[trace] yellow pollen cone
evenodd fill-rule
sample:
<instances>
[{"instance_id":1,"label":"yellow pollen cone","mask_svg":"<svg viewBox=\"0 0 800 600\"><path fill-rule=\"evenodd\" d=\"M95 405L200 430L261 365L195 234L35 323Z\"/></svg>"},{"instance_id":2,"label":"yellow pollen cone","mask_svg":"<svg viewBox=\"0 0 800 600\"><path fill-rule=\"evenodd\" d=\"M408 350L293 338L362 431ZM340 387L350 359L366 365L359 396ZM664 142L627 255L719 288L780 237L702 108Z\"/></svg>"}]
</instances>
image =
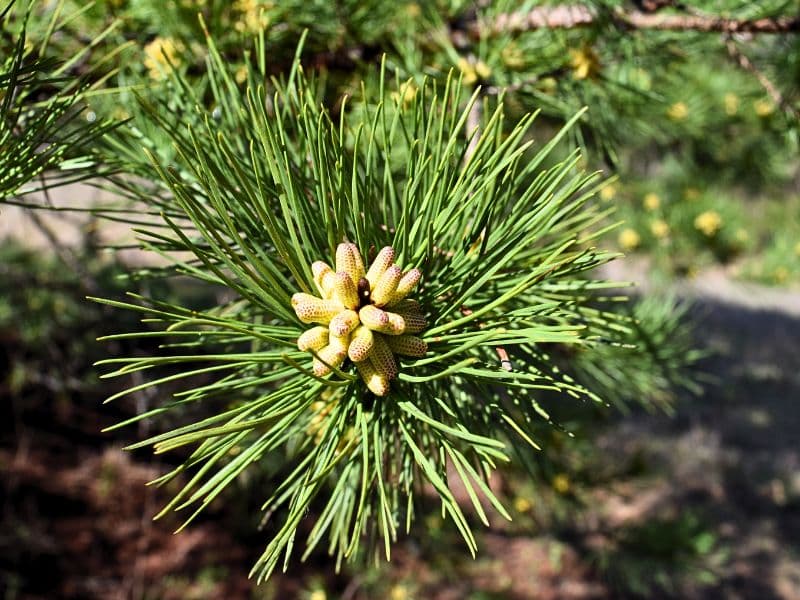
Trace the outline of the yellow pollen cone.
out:
<instances>
[{"instance_id":1,"label":"yellow pollen cone","mask_svg":"<svg viewBox=\"0 0 800 600\"><path fill-rule=\"evenodd\" d=\"M380 277L393 263L395 256L394 248L387 246L380 251L371 265L366 275L372 289L374 289Z\"/></svg>"},{"instance_id":2,"label":"yellow pollen cone","mask_svg":"<svg viewBox=\"0 0 800 600\"><path fill-rule=\"evenodd\" d=\"M708 237L713 237L720 229L722 225L722 219L719 213L713 210L708 210L697 216L694 221L694 227Z\"/></svg>"},{"instance_id":3,"label":"yellow pollen cone","mask_svg":"<svg viewBox=\"0 0 800 600\"><path fill-rule=\"evenodd\" d=\"M413 334L422 332L427 326L427 322L424 316L418 312L397 312L396 314L403 319L404 325L403 331L401 333ZM391 315L394 313L390 313L390 324L392 320Z\"/></svg>"},{"instance_id":4,"label":"yellow pollen cone","mask_svg":"<svg viewBox=\"0 0 800 600\"><path fill-rule=\"evenodd\" d=\"M329 336L329 332L328 328L322 326L318 326L304 332L298 339L297 344L299 350L304 351L311 349L312 350L319 350L328 344Z\"/></svg>"},{"instance_id":5,"label":"yellow pollen cone","mask_svg":"<svg viewBox=\"0 0 800 600\"><path fill-rule=\"evenodd\" d=\"M333 334L333 332L330 332L328 345L336 349L340 353L346 356L350 342L350 334L348 333L342 336L338 336Z\"/></svg>"},{"instance_id":6,"label":"yellow pollen cone","mask_svg":"<svg viewBox=\"0 0 800 600\"><path fill-rule=\"evenodd\" d=\"M374 342L374 336L372 331L364 325L359 325L353 333L351 339L348 350L348 355L353 362L360 362L366 360L372 350Z\"/></svg>"},{"instance_id":7,"label":"yellow pollen cone","mask_svg":"<svg viewBox=\"0 0 800 600\"><path fill-rule=\"evenodd\" d=\"M395 263L396 251L388 245L378 252L365 274L365 263L357 246L349 241L337 245L334 267L322 261L312 263L313 278L321 298L304 292L292 295L292 305L301 322L322 324L302 333L297 339L298 349L313 352L313 373L319 377L325 377L345 364L354 366L370 391L377 396L389 395L391 381L399 377L400 356L418 358L426 356L428 345L423 339L412 334L420 334L428 325L422 305L408 296L421 280L421 271L415 267L405 272ZM320 426L315 421L309 426L316 431Z\"/></svg>"},{"instance_id":8,"label":"yellow pollen cone","mask_svg":"<svg viewBox=\"0 0 800 600\"><path fill-rule=\"evenodd\" d=\"M379 331L383 328L387 327L389 323L389 318L386 312L375 306L370 304L363 307L359 310L359 318L362 324L374 331Z\"/></svg>"},{"instance_id":9,"label":"yellow pollen cone","mask_svg":"<svg viewBox=\"0 0 800 600\"><path fill-rule=\"evenodd\" d=\"M391 300L393 295L397 288L402 276L402 271L398 265L392 265L380 276L377 282L372 288L371 299L374 304L378 306L384 306Z\"/></svg>"},{"instance_id":10,"label":"yellow pollen cone","mask_svg":"<svg viewBox=\"0 0 800 600\"><path fill-rule=\"evenodd\" d=\"M389 380L394 379L398 373L397 363L391 350L382 334L375 334L373 348L369 358L377 372L384 376Z\"/></svg>"},{"instance_id":11,"label":"yellow pollen cone","mask_svg":"<svg viewBox=\"0 0 800 600\"><path fill-rule=\"evenodd\" d=\"M334 276L333 298L349 309L356 309L359 305L359 298L356 284L349 274L343 271L338 271Z\"/></svg>"},{"instance_id":12,"label":"yellow pollen cone","mask_svg":"<svg viewBox=\"0 0 800 600\"><path fill-rule=\"evenodd\" d=\"M386 343L393 352L399 355L419 358L424 356L427 351L427 343L418 337L410 335L401 335L399 336L388 336L384 338Z\"/></svg>"},{"instance_id":13,"label":"yellow pollen cone","mask_svg":"<svg viewBox=\"0 0 800 600\"><path fill-rule=\"evenodd\" d=\"M400 335L406 332L406 324L404 318L396 313L385 311L373 305L368 305L361 308L359 315L361 322L371 330L389 335Z\"/></svg>"},{"instance_id":14,"label":"yellow pollen cone","mask_svg":"<svg viewBox=\"0 0 800 600\"><path fill-rule=\"evenodd\" d=\"M354 282L358 282L360 278L364 277L364 264L360 253L356 245L351 243L342 243L337 246L336 255L336 272L346 272Z\"/></svg>"},{"instance_id":15,"label":"yellow pollen cone","mask_svg":"<svg viewBox=\"0 0 800 600\"><path fill-rule=\"evenodd\" d=\"M410 299L404 299L387 306L392 311L401 314L412 313L423 314L422 306L416 300Z\"/></svg>"},{"instance_id":16,"label":"yellow pollen cone","mask_svg":"<svg viewBox=\"0 0 800 600\"><path fill-rule=\"evenodd\" d=\"M339 368L346 358L346 354L339 345L333 345L329 344L317 352L319 358L314 357L313 366L313 373L319 377L325 376L331 372L331 367Z\"/></svg>"},{"instance_id":17,"label":"yellow pollen cone","mask_svg":"<svg viewBox=\"0 0 800 600\"><path fill-rule=\"evenodd\" d=\"M395 291L390 300L390 304L394 304L399 302L405 298L410 293L420 280L421 276L421 270L414 268L405 273L400 280Z\"/></svg>"},{"instance_id":18,"label":"yellow pollen cone","mask_svg":"<svg viewBox=\"0 0 800 600\"><path fill-rule=\"evenodd\" d=\"M622 249L628 251L633 250L638 247L641 241L640 235L632 228L626 228L618 235L618 242Z\"/></svg>"},{"instance_id":19,"label":"yellow pollen cone","mask_svg":"<svg viewBox=\"0 0 800 600\"><path fill-rule=\"evenodd\" d=\"M344 310L332 318L329 325L331 335L338 337L342 337L346 336L356 329L360 323L358 314L352 310Z\"/></svg>"},{"instance_id":20,"label":"yellow pollen cone","mask_svg":"<svg viewBox=\"0 0 800 600\"><path fill-rule=\"evenodd\" d=\"M330 299L332 294L334 283L334 272L328 264L322 261L317 261L312 264L312 270L314 281L323 298Z\"/></svg>"},{"instance_id":21,"label":"yellow pollen cone","mask_svg":"<svg viewBox=\"0 0 800 600\"><path fill-rule=\"evenodd\" d=\"M387 378L376 371L370 360L355 363L358 371L370 391L377 396L385 396L389 391L389 381Z\"/></svg>"},{"instance_id":22,"label":"yellow pollen cone","mask_svg":"<svg viewBox=\"0 0 800 600\"><path fill-rule=\"evenodd\" d=\"M388 325L382 329L382 333L393 336L400 335L404 333L409 333L407 330L407 324L403 316L396 313L387 311Z\"/></svg>"},{"instance_id":23,"label":"yellow pollen cone","mask_svg":"<svg viewBox=\"0 0 800 600\"><path fill-rule=\"evenodd\" d=\"M324 300L308 294L302 293L297 293L292 296L291 303L299 319L305 323L310 323L314 322L322 324L328 324L333 317L345 308L339 302L332 300Z\"/></svg>"},{"instance_id":24,"label":"yellow pollen cone","mask_svg":"<svg viewBox=\"0 0 800 600\"><path fill-rule=\"evenodd\" d=\"M487 64L480 60L478 60L474 67L476 73L481 79L485 80L489 78L491 74L491 68Z\"/></svg>"}]
</instances>

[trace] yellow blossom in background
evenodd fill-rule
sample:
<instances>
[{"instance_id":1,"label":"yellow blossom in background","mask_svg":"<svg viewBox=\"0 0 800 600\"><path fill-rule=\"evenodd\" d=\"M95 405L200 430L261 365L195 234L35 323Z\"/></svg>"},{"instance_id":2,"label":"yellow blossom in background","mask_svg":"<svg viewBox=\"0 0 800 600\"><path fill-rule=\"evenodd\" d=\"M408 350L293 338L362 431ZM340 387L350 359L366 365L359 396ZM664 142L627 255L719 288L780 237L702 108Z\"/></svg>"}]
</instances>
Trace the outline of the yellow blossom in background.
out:
<instances>
[{"instance_id":1,"label":"yellow blossom in background","mask_svg":"<svg viewBox=\"0 0 800 600\"><path fill-rule=\"evenodd\" d=\"M391 588L389 598L390 596L390 600L409 600L410 596L408 592L408 588L402 584L396 584Z\"/></svg>"},{"instance_id":2,"label":"yellow blossom in background","mask_svg":"<svg viewBox=\"0 0 800 600\"><path fill-rule=\"evenodd\" d=\"M794 247L794 252L799 258L800 256L800 242L797 242Z\"/></svg>"},{"instance_id":3,"label":"yellow blossom in background","mask_svg":"<svg viewBox=\"0 0 800 600\"><path fill-rule=\"evenodd\" d=\"M420 16L422 11L420 6L417 2L413 2L406 5L405 10L408 17L415 18Z\"/></svg>"},{"instance_id":4,"label":"yellow blossom in background","mask_svg":"<svg viewBox=\"0 0 800 600\"><path fill-rule=\"evenodd\" d=\"M234 76L235 80L238 84L243 84L247 79L248 74L248 70L246 66L242 64L236 71Z\"/></svg>"},{"instance_id":5,"label":"yellow blossom in background","mask_svg":"<svg viewBox=\"0 0 800 600\"><path fill-rule=\"evenodd\" d=\"M327 595L325 591L323 590L318 590L320 589L313 591L308 597L309 600L327 600Z\"/></svg>"},{"instance_id":6,"label":"yellow blossom in background","mask_svg":"<svg viewBox=\"0 0 800 600\"><path fill-rule=\"evenodd\" d=\"M491 74L491 69L484 61L478 60L475 64L475 70L477 74L481 79L485 80L489 78Z\"/></svg>"},{"instance_id":7,"label":"yellow blossom in background","mask_svg":"<svg viewBox=\"0 0 800 600\"><path fill-rule=\"evenodd\" d=\"M175 67L179 66L181 62L178 53L181 47L171 38L156 37L144 47L144 51L145 57L143 63L148 70L149 74L152 79L161 79L165 77L171 69L171 65Z\"/></svg>"},{"instance_id":8,"label":"yellow blossom in background","mask_svg":"<svg viewBox=\"0 0 800 600\"><path fill-rule=\"evenodd\" d=\"M111 114L114 119L119 120L125 120L129 119L131 115L126 109L119 105L116 105ZM0 100L2 100L1 96Z\"/></svg>"},{"instance_id":9,"label":"yellow blossom in background","mask_svg":"<svg viewBox=\"0 0 800 600\"><path fill-rule=\"evenodd\" d=\"M516 496L513 502L513 505L515 510L520 513L525 513L529 512L532 508L532 503L528 499L521 496Z\"/></svg>"},{"instance_id":10,"label":"yellow blossom in background","mask_svg":"<svg viewBox=\"0 0 800 600\"><path fill-rule=\"evenodd\" d=\"M553 77L545 77L538 81L538 87L543 93L547 94L551 94L555 92L558 86L558 81Z\"/></svg>"},{"instance_id":11,"label":"yellow blossom in background","mask_svg":"<svg viewBox=\"0 0 800 600\"><path fill-rule=\"evenodd\" d=\"M240 32L256 33L259 32L268 26L270 21L265 11L274 7L273 3L269 2L261 2L258 0L237 0L233 4L234 9L241 13L241 17L234 25L236 30Z\"/></svg>"},{"instance_id":12,"label":"yellow blossom in background","mask_svg":"<svg viewBox=\"0 0 800 600\"><path fill-rule=\"evenodd\" d=\"M600 190L599 194L601 199L605 201L609 201L613 199L616 195L617 191L617 186L613 183L607 185Z\"/></svg>"},{"instance_id":13,"label":"yellow blossom in background","mask_svg":"<svg viewBox=\"0 0 800 600\"><path fill-rule=\"evenodd\" d=\"M501 52L501 58L505 66L511 69L518 69L525 66L524 54L517 44L512 41L512 42L506 45Z\"/></svg>"},{"instance_id":14,"label":"yellow blossom in background","mask_svg":"<svg viewBox=\"0 0 800 600\"><path fill-rule=\"evenodd\" d=\"M774 111L775 107L774 103L769 100L765 99L754 101L753 108L758 117L767 117L771 115Z\"/></svg>"},{"instance_id":15,"label":"yellow blossom in background","mask_svg":"<svg viewBox=\"0 0 800 600\"><path fill-rule=\"evenodd\" d=\"M335 407L339 400L335 393L325 389L320 395L321 399L311 403L309 409L313 414L306 428L306 434L314 437L315 443L320 444L325 434L329 414ZM357 433L351 425L343 434L337 448L337 452L341 452L356 438Z\"/></svg>"},{"instance_id":16,"label":"yellow blossom in background","mask_svg":"<svg viewBox=\"0 0 800 600\"><path fill-rule=\"evenodd\" d=\"M684 199L692 201L698 199L700 195L700 191L696 188L692 187L688 187L684 192Z\"/></svg>"},{"instance_id":17,"label":"yellow blossom in background","mask_svg":"<svg viewBox=\"0 0 800 600\"><path fill-rule=\"evenodd\" d=\"M663 239L667 237L670 232L670 228L668 224L665 220L661 219L657 219L651 222L650 226L651 234L658 239Z\"/></svg>"},{"instance_id":18,"label":"yellow blossom in background","mask_svg":"<svg viewBox=\"0 0 800 600\"><path fill-rule=\"evenodd\" d=\"M784 283L788 279L789 275L788 268L781 266L777 267L773 273L773 276L776 283Z\"/></svg>"},{"instance_id":19,"label":"yellow blossom in background","mask_svg":"<svg viewBox=\"0 0 800 600\"><path fill-rule=\"evenodd\" d=\"M392 92L390 97L394 100L401 103L405 107L413 100L418 90L417 86L413 82L409 81L401 85L399 92Z\"/></svg>"},{"instance_id":20,"label":"yellow blossom in background","mask_svg":"<svg viewBox=\"0 0 800 600\"><path fill-rule=\"evenodd\" d=\"M619 233L618 240L619 245L625 250L632 250L638 247L641 241L640 235L632 228L626 228Z\"/></svg>"},{"instance_id":21,"label":"yellow blossom in background","mask_svg":"<svg viewBox=\"0 0 800 600\"><path fill-rule=\"evenodd\" d=\"M645 208L649 211L653 211L657 210L660 206L660 197L656 194L651 192L645 195L643 202Z\"/></svg>"},{"instance_id":22,"label":"yellow blossom in background","mask_svg":"<svg viewBox=\"0 0 800 600\"><path fill-rule=\"evenodd\" d=\"M732 93L725 94L723 102L724 102L725 111L728 116L734 116L738 111L740 102L739 98L736 94Z\"/></svg>"},{"instance_id":23,"label":"yellow blossom in background","mask_svg":"<svg viewBox=\"0 0 800 600\"><path fill-rule=\"evenodd\" d=\"M556 475L553 479L552 484L554 490L560 494L565 494L569 492L571 487L570 479L564 473Z\"/></svg>"},{"instance_id":24,"label":"yellow blossom in background","mask_svg":"<svg viewBox=\"0 0 800 600\"><path fill-rule=\"evenodd\" d=\"M601 69L599 58L594 49L589 46L584 46L579 49L571 49L569 52L571 58L570 63L573 70L573 78L580 80L597 77Z\"/></svg>"},{"instance_id":25,"label":"yellow blossom in background","mask_svg":"<svg viewBox=\"0 0 800 600\"><path fill-rule=\"evenodd\" d=\"M670 106L667 110L666 113L669 118L675 121L681 121L687 118L689 113L689 109L686 103L679 101Z\"/></svg>"},{"instance_id":26,"label":"yellow blossom in background","mask_svg":"<svg viewBox=\"0 0 800 600\"><path fill-rule=\"evenodd\" d=\"M477 80L477 74L475 69L471 63L467 58L461 57L457 64L457 68L462 72L462 82L466 85L473 85Z\"/></svg>"},{"instance_id":27,"label":"yellow blossom in background","mask_svg":"<svg viewBox=\"0 0 800 600\"><path fill-rule=\"evenodd\" d=\"M713 237L718 232L722 225L722 218L715 210L710 210L702 213L695 218L694 223L694 227L708 237Z\"/></svg>"},{"instance_id":28,"label":"yellow blossom in background","mask_svg":"<svg viewBox=\"0 0 800 600\"><path fill-rule=\"evenodd\" d=\"M479 78L482 79L487 79L491 74L491 69L486 63L480 60L472 61L462 56L457 63L457 68L462 72L463 76L462 80L464 84L471 85L477 82Z\"/></svg>"}]
</instances>

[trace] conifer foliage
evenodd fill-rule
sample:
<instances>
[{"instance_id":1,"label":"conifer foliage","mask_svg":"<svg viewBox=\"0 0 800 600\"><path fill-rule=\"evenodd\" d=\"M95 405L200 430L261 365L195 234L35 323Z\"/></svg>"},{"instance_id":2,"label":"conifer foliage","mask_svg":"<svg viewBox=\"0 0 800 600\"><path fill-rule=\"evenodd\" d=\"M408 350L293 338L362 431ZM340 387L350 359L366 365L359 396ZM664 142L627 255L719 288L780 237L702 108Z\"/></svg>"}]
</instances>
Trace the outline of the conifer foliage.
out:
<instances>
[{"instance_id":1,"label":"conifer foliage","mask_svg":"<svg viewBox=\"0 0 800 600\"><path fill-rule=\"evenodd\" d=\"M27 193L36 187L45 189L97 175L102 172L93 145L113 127L106 121L100 120L89 122L81 118L84 95L92 75L88 72L86 78L68 78L65 74L70 66L46 55L46 49L52 34L63 22L56 10L48 23L48 33L32 42L27 37L27 15L23 15L13 43L0 61L0 202L14 202L24 186ZM4 31L12 17L16 15L15 1L11 1L0 10L0 25ZM35 186L26 185L37 181Z\"/></svg>"},{"instance_id":2,"label":"conifer foliage","mask_svg":"<svg viewBox=\"0 0 800 600\"><path fill-rule=\"evenodd\" d=\"M537 444L552 420L543 402L659 402L676 381L688 387L683 368L698 357L674 303L649 302L622 311L615 283L597 279L596 268L617 256L597 243L614 225L609 207L594 198L606 185L578 148L596 148L614 164L619 144L662 143L677 131L683 142L707 137L696 128L700 115L720 110L674 94L685 90L653 61L658 52L685 68L675 29L689 23L691 50L704 52L711 46L699 28L710 22L706 14L667 20L606 1L570 7L511 2L403 2L386 12L384 2L297 2L181 2L139 48L141 63L110 70L109 61L130 48L100 52L121 20L110 25L80 53L86 78L71 79L75 61L51 61L50 32L66 27L57 9L35 57L20 38L0 75L0 200L8 201L48 169L55 175L43 187L94 176L126 202L94 212L134 227L142 249L159 257L163 266L135 272L142 279L190 280L217 293L212 303L191 307L158 295L92 300L142 314L142 328L106 337L110 340L159 340L158 353L107 358L99 363L107 377L137 382L108 401L155 387L158 405L110 429L151 421L157 433L131 446L175 453L177 466L154 482L182 484L160 515L179 510L187 525L249 470L259 469L273 484L263 498L265 549L252 571L259 580L320 548L342 561L390 553L431 491L474 555L477 549L473 521L510 516L488 484L490 473ZM768 27L785 3L774 1L762 11L743 8L725 26ZM129 23L153 23L151 2L121 3ZM774 104L782 123L795 123L792 90L776 90ZM88 99L118 125L78 117ZM113 79L113 108L89 94ZM464 487L472 509L455 500L453 485ZM638 247L641 235L630 229L622 247ZM652 235L666 238L670 227L663 221ZM789 126L774 143L789 144ZM776 26L790 29L795 21L779 18Z\"/></svg>"},{"instance_id":3,"label":"conifer foliage","mask_svg":"<svg viewBox=\"0 0 800 600\"><path fill-rule=\"evenodd\" d=\"M558 345L589 347L611 337L623 318L597 309L591 299L610 284L585 278L586 273L612 256L592 246L600 216L587 204L598 184L596 175L580 172L577 152L560 161L547 161L564 132L539 147L529 136L534 114L507 125L502 101L490 106L479 130L467 131L467 121L478 95L464 98L459 81L450 77L442 87L427 82L412 94L386 94L407 85L381 74L378 87L350 100L360 109L334 115L318 103L318 91L296 62L287 81L269 80L255 65L248 68L251 84L244 95L210 39L209 64L218 116L197 105L192 125L152 107L150 115L172 134L177 159L168 166L152 155L152 177L167 186L172 199L162 224L141 230L143 242L173 263L169 271L231 290L230 302L194 311L150 297L113 305L140 311L155 330L120 334L163 337L163 355L106 359L112 377L176 366L178 370L145 385L179 386L170 400L131 421L148 419L198 403L219 407L214 415L142 441L134 447L154 446L158 453L190 447L186 463L158 480L164 484L182 473L188 482L166 509L191 509L187 523L245 470L277 454L276 487L264 502L273 535L253 572L263 579L295 550L297 530L312 504L323 507L303 544L305 555L323 542L338 560L357 557L362 543L379 539L387 557L399 532L410 527L421 485L431 486L473 553L477 547L468 519L447 484L455 476L466 486L479 519L488 522L481 496L501 515L509 516L485 482L520 440L536 447L538 398L544 393L592 395L552 365L544 349ZM131 186L141 201L152 205L152 188ZM174 76L174 93L182 94L181 78Z\"/></svg>"}]
</instances>

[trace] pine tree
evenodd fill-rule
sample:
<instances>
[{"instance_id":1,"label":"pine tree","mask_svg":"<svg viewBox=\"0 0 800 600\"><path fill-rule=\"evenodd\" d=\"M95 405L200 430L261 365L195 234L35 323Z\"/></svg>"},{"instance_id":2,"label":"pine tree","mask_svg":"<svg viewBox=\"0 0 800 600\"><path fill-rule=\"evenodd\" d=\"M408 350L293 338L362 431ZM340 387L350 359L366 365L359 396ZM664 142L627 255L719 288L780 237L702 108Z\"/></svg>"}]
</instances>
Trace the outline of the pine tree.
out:
<instances>
[{"instance_id":1,"label":"pine tree","mask_svg":"<svg viewBox=\"0 0 800 600\"><path fill-rule=\"evenodd\" d=\"M639 151L640 139L657 146L679 137L688 148L698 148L706 115L720 110L707 104L713 82L689 99L676 98L688 73L698 78L732 55L753 89L766 88L778 126L766 142L785 149L795 143L797 105L792 86L774 87L774 73L797 57L796 42L779 36L755 44L766 74L745 56L738 34L796 32L798 25L781 2L740 5L726 20L672 3L593 2L574 6L525 3L402 2L342 2L184 2L164 16L150 2L119 4L128 24L158 35L120 53L140 57L115 73L113 103L87 95L85 87L65 85L44 104L27 103L39 117L24 124L22 137L6 134L23 152L3 153L2 162L28 155L22 166L4 162L3 196L10 197L47 169L104 177L103 184L134 204L96 213L136 227L142 248L163 258L165 266L136 273L139 278L189 278L221 292L213 305L191 308L158 296L94 300L142 314L142 328L105 339L159 339L161 352L154 356L113 357L100 362L108 377L152 376L108 400L151 387L162 390L158 406L115 427L176 415L179 424L131 446L186 453L184 463L155 481L162 485L182 478L186 483L161 513L185 509L187 525L244 472L261 464L275 484L263 506L274 532L252 573L260 579L322 545L341 563L378 550L389 559L392 543L412 525L423 487L432 488L472 554L478 549L469 517L449 488L454 478L464 484L478 519L489 524L482 498L504 517L509 514L486 483L494 470L533 447L553 421L543 400L661 403L674 385L692 386L683 369L697 357L674 302L648 301L631 310L612 282L597 279L594 269L617 256L598 242L615 225L611 211L596 196L610 185L589 163L619 164ZM23 39L0 79L6 90L20 89L21 75L35 69L61 76L70 69L46 57L75 43L68 36L49 44L45 35L38 61L28 70ZM103 85L104 43L118 35L113 24L85 52L89 82ZM118 127L80 123L73 109L86 101ZM12 104L27 97L6 92L2 113L17 120ZM299 542L298 529L313 507L314 525ZM54 152L40 153L34 135L44 135ZM711 55L699 69L687 57ZM87 9L74 22L99 20ZM720 150L725 136L714 137L707 145Z\"/></svg>"}]
</instances>

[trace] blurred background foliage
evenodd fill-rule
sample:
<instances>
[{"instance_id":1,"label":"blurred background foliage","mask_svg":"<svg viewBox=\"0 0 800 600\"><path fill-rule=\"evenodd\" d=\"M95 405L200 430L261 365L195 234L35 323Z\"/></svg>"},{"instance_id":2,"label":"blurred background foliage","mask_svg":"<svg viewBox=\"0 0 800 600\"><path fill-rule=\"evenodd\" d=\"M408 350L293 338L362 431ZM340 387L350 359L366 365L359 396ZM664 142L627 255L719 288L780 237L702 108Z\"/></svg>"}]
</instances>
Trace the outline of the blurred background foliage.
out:
<instances>
[{"instance_id":1,"label":"blurred background foliage","mask_svg":"<svg viewBox=\"0 0 800 600\"><path fill-rule=\"evenodd\" d=\"M452 69L489 104L502 93L512 112L542 111L534 133L545 140L584 105L590 109L563 147L584 146L587 166L618 176L597 194L600 207L614 208L607 223L622 222L602 243L643 261L659 281L699 277L714 268L732 277L783 287L800 284L800 194L798 190L798 113L800 109L800 35L630 29L614 16L661 3L592 0L581 4L597 17L588 27L493 31L490 26L504 15L562 6L563 2L332 1L112 0L92 3L44 0L6 12L0 37L3 171L0 195L25 205L19 190L50 186L38 179L44 172L61 173L60 181L89 178L100 159L107 172L145 173L148 165L142 145L168 162L175 155L169 134L146 115L148 105L198 123L200 116L175 88L174 70L189 82L194 99L214 114L214 81L208 77L206 30L214 39L243 93L253 77L241 57L247 53L279 79L290 68L301 32L309 31L301 61L319 82L319 100L338 115L342 95L357 95L361 86L374 87L381 58L398 78L389 92L401 98L421 86L426 76L443 82ZM598 530L594 509L607 490L629 485L639 491L663 475L662 454L641 447L620 457L596 452L608 430L607 412L592 406L564 407L546 406L563 428L548 432L548 451L503 474L502 490L514 509L514 523L502 535L532 532L546 541L528 554L559 573L580 573L575 548L609 597L701 597L729 578L732 550L711 503L679 504L682 509L619 525L611 520ZM83 406L110 393L88 364L101 357L92 339L111 331L107 308L87 305L81 297L98 289L112 298L145 283L118 263L101 257L93 243L69 258L47 258L7 243L0 254L3 267L0 328L4 348L2 393L9 409L3 440L35 430L52 397L60 405ZM463 596L474 599L527 597L502 578L513 575L484 558L473 564L463 557L454 533L432 510L393 566L335 576L319 556L294 580L231 597L372 598L426 598L464 578L477 583ZM604 347L612 356L554 355L617 407L671 407L682 368L700 358L683 308L672 298L655 296L626 307L647 330L628 345ZM204 552L205 566L149 582L137 597L218 597L262 542L253 538L250 492L266 483L257 473L242 481L200 527L217 518L247 554L228 563ZM792 0L708 0L668 4L652 13L683 16L722 16L739 20L796 18L800 7ZM26 555L9 553L0 566L10 598L24 597L36 575L25 567ZM189 306L210 291L164 286L158 293ZM46 156L17 151L37 144L12 134L26 128L54 145ZM11 519L16 528L2 539L3 549L25 547L33 533ZM132 416L143 409L139 399L112 411L110 418ZM779 511L796 505L772 487L766 495ZM75 413L66 409L53 417L57 423L74 423ZM633 346L650 339L656 352L641 353ZM358 105L343 118L360 119ZM619 380L631 383L620 396ZM157 183L152 193L167 195Z\"/></svg>"},{"instance_id":2,"label":"blurred background foliage","mask_svg":"<svg viewBox=\"0 0 800 600\"><path fill-rule=\"evenodd\" d=\"M668 31L630 28L615 15L639 9L635 2L597 0L575 5L595 16L590 26L512 30L492 27L507 16L563 7L561 2L350 2L175 0L161 2L116 0L91 4L54 0L33 3L29 18L34 36L24 42L40 60L62 61L58 74L71 83L77 77L94 84L86 93L84 118L96 123L128 123L117 134L133 152L129 160L143 160L135 148L143 144L166 158L173 152L167 134L141 116L140 99L150 99L193 120L192 106L179 106L178 94L169 94L172 68L190 81L198 101L211 104L214 96L206 67L205 26L244 91L249 79L243 58L264 49L256 61L278 76L290 65L301 32L308 31L302 62L322 80L320 101L336 110L342 94L356 94L362 82L373 82L382 56L399 79L414 81L401 92L410 95L426 76L442 80L454 68L468 86L481 86L486 97L504 93L511 109L542 111L536 127L543 139L585 105L589 110L565 147L577 142L586 147L590 165L621 176L603 195L627 224L615 245L627 253L649 253L666 273L693 274L700 266L729 265L737 276L775 284L796 282L800 248L790 244L797 235L797 219L780 218L796 209L798 114L800 110L800 44L795 34L712 33L692 30ZM710 0L684 5L649 1L643 7L665 6L647 14L690 17L717 16L743 21L794 17L797 3L785 0ZM18 9L7 16L0 51L11 56L26 12ZM347 115L359 119L357 107Z\"/></svg>"}]
</instances>

